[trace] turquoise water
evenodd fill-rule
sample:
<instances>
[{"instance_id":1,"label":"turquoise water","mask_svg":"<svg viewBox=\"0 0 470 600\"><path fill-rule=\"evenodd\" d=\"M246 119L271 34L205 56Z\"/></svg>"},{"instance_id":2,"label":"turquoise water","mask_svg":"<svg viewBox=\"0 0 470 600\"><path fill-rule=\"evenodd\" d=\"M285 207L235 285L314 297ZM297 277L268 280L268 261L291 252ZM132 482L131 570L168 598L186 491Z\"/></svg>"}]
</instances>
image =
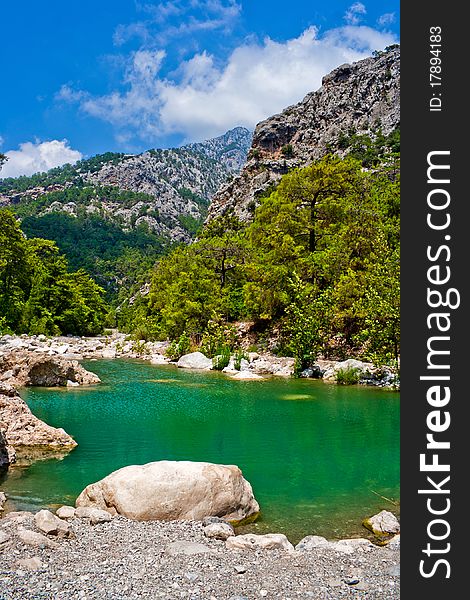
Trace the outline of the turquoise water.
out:
<instances>
[{"instance_id":1,"label":"turquoise water","mask_svg":"<svg viewBox=\"0 0 470 600\"><path fill-rule=\"evenodd\" d=\"M84 486L123 466L161 460L193 460L238 465L251 483L262 510L262 517L250 530L261 532L284 532L294 541L309 533L331 538L364 533L361 522L364 517L383 508L395 510L394 506L376 494L395 500L399 497L399 394L374 388L328 385L320 381L272 379L260 381L233 381L219 373L198 373L167 366L154 366L141 361L103 360L83 364L99 375L104 383L90 388L54 389L28 388L21 393L35 415L52 425L63 427L80 445L62 460L37 461L30 466L12 468L1 486L10 496L11 504L22 510L73 502Z\"/></svg>"}]
</instances>

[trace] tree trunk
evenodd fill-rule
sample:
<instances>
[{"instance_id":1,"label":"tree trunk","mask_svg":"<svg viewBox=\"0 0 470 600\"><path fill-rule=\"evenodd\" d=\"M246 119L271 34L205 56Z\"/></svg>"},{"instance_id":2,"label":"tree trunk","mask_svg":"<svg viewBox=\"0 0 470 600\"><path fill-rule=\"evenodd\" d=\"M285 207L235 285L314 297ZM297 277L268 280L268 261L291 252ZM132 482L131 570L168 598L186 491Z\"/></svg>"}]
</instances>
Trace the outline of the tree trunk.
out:
<instances>
[{"instance_id":1,"label":"tree trunk","mask_svg":"<svg viewBox=\"0 0 470 600\"><path fill-rule=\"evenodd\" d=\"M226 270L225 263L226 257L225 252L222 257L221 266L221 287L223 288L225 284L226 278Z\"/></svg>"},{"instance_id":2,"label":"tree trunk","mask_svg":"<svg viewBox=\"0 0 470 600\"><path fill-rule=\"evenodd\" d=\"M309 251L313 253L316 251L316 245L315 222L316 217L315 212L315 202L311 202L310 217L311 223L310 221L309 244Z\"/></svg>"}]
</instances>

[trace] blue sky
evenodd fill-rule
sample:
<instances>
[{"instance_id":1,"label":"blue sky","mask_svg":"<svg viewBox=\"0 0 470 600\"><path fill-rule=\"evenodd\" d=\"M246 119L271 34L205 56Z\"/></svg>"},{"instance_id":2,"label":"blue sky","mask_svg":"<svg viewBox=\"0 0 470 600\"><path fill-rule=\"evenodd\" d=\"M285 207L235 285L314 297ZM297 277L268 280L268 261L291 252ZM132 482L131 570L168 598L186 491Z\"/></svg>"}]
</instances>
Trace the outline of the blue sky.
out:
<instances>
[{"instance_id":1,"label":"blue sky","mask_svg":"<svg viewBox=\"0 0 470 600\"><path fill-rule=\"evenodd\" d=\"M148 148L174 146L215 136L237 125L253 128L257 122L302 99L304 95L320 86L322 76L341 63L354 61L399 40L399 0L383 0L364 2L314 0L250 0L86 0L66 2L57 0L42 2L19 0L2 5L2 92L0 96L0 150L10 158L0 175L6 177L37 171L105 151L140 152Z\"/></svg>"}]
</instances>

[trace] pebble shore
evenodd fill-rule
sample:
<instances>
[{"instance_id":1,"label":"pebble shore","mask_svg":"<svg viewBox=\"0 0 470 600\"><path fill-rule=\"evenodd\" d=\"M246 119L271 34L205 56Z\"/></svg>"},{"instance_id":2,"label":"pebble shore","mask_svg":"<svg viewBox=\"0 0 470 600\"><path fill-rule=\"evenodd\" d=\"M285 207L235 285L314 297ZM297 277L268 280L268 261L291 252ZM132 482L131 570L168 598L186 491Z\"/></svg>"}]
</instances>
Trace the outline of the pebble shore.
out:
<instances>
[{"instance_id":1,"label":"pebble shore","mask_svg":"<svg viewBox=\"0 0 470 600\"><path fill-rule=\"evenodd\" d=\"M139 599L192 600L253 600L261 598L276 600L361 598L387 600L399 599L399 549L384 547L359 547L349 554L322 548L306 551L264 550L228 550L225 542L204 537L202 523L190 521L158 522L136 522L120 517L93 526L83 519L70 520L73 538L55 539L53 548L25 544L17 533L26 530L36 531L31 513L17 513L0 520L0 600L135 600Z\"/></svg>"}]
</instances>

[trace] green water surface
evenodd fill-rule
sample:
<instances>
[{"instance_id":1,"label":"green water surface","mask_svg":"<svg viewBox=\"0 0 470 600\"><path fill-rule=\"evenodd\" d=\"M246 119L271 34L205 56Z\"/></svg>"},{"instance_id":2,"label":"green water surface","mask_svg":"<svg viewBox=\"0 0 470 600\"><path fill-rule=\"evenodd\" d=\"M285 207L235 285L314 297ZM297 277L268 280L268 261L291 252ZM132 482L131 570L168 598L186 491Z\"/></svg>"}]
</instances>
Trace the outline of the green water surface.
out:
<instances>
[{"instance_id":1,"label":"green water surface","mask_svg":"<svg viewBox=\"0 0 470 600\"><path fill-rule=\"evenodd\" d=\"M77 440L78 447L61 460L41 460L27 467L14 467L0 486L10 496L10 508L36 510L40 507L72 503L85 486L126 465L162 460L189 460L238 465L251 483L262 510L261 518L250 530L258 532L284 532L293 542L308 534L322 535L328 538L362 534L361 520L383 508L397 509L377 494L397 501L399 494L399 394L362 386L341 386L325 384L320 381L273 378L261 381L233 381L221 373L188 371L169 366L154 366L141 361L103 360L84 363L85 367L99 375L104 383L89 388L55 389L28 388L20 393L34 413L51 425L63 428Z\"/></svg>"}]
</instances>

